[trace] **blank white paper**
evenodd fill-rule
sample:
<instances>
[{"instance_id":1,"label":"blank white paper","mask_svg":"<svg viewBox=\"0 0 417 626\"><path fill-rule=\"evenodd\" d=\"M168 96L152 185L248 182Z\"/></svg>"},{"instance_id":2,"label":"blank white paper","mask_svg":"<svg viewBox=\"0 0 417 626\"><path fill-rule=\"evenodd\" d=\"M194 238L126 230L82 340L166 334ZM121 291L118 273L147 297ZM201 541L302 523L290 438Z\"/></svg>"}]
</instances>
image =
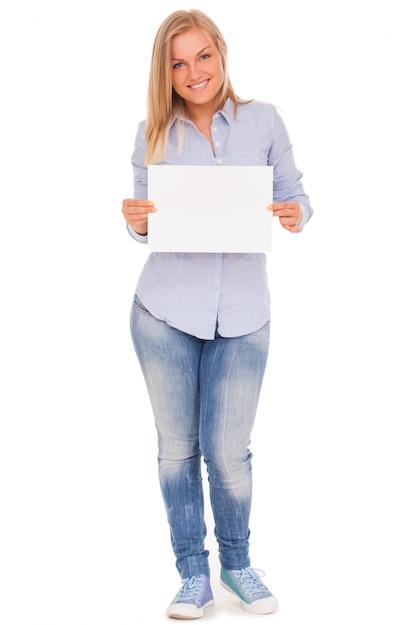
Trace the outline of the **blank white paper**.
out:
<instances>
[{"instance_id":1,"label":"blank white paper","mask_svg":"<svg viewBox=\"0 0 417 626\"><path fill-rule=\"evenodd\" d=\"M270 251L272 238L272 212L267 210L267 206L273 202L273 168L269 166L199 166L149 165L148 170L148 199L154 202L157 212L150 214L148 224L148 245L152 251L169 252L248 252L253 253Z\"/></svg>"}]
</instances>

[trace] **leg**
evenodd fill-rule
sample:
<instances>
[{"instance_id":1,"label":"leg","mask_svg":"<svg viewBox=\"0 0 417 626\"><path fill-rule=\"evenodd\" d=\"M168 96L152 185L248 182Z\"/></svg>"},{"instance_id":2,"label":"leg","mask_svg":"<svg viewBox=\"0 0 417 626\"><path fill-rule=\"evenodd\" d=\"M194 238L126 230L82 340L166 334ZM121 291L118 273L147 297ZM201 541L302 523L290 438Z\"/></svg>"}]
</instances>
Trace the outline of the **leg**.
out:
<instances>
[{"instance_id":1,"label":"leg","mask_svg":"<svg viewBox=\"0 0 417 626\"><path fill-rule=\"evenodd\" d=\"M247 568L250 564L249 553L249 519L251 506L252 486L251 453L248 446L254 421L268 353L269 341L269 323L258 331L249 335L235 338L218 337L213 341L205 342L200 369L201 409L200 432L200 446L207 466L210 486L210 494L215 523L215 532L219 547L220 560L223 567L232 570Z\"/></svg>"},{"instance_id":2,"label":"leg","mask_svg":"<svg viewBox=\"0 0 417 626\"><path fill-rule=\"evenodd\" d=\"M160 482L171 532L171 539L178 571L183 579L198 574L209 574L208 553L204 548L206 529L204 521L203 493L201 471L201 454L199 446L199 385L198 376L202 341L179 331L156 319L135 299L131 316L131 331L134 344L147 386L153 410L158 436L158 462Z\"/></svg>"}]
</instances>

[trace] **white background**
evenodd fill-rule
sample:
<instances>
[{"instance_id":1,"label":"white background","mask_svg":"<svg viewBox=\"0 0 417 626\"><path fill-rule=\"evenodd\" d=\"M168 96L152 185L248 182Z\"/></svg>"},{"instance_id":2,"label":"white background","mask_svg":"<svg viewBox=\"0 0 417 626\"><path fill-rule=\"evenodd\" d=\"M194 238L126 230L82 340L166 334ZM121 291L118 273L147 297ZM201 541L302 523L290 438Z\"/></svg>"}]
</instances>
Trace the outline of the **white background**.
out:
<instances>
[{"instance_id":1,"label":"white background","mask_svg":"<svg viewBox=\"0 0 417 626\"><path fill-rule=\"evenodd\" d=\"M273 312L271 356L253 439L255 493L252 522L252 562L267 572L266 582L280 599L281 611L261 618L245 614L217 583L218 563L208 509L209 544L217 606L204 620L214 623L244 622L289 625L416 625L416 389L416 216L415 25L411 1L251 0L178 3L165 0L59 1L2 0L0 11L1 297L0 582L0 623L5 626L127 626L166 623L165 609L179 586L156 474L156 440L150 409L129 334L130 299L148 251L128 237L120 210L122 199L132 194L131 155L137 124L144 117L151 45L159 24L172 10L196 7L208 12L220 26L229 44L232 82L239 96L272 101L280 107L316 214L302 235L291 235L275 224L273 253L268 256Z\"/></svg>"}]
</instances>

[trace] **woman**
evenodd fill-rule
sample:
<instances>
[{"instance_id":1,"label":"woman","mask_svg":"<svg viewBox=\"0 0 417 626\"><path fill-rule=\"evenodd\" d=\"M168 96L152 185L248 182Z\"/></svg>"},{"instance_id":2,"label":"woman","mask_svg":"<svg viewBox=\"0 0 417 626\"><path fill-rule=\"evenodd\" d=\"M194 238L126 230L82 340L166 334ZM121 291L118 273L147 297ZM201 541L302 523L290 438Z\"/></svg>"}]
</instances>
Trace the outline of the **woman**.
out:
<instances>
[{"instance_id":1,"label":"woman","mask_svg":"<svg viewBox=\"0 0 417 626\"><path fill-rule=\"evenodd\" d=\"M169 522L172 544L182 585L167 611L170 617L186 619L203 617L205 610L214 605L205 540L201 456L206 464L220 560L222 585L237 596L243 609L258 615L278 610L277 600L263 583L257 571L251 568L249 553L249 522L252 489L250 439L268 353L270 303L264 254L153 253L149 256L139 278L131 315L132 337L150 397L158 435L158 462L160 483ZM274 203L269 208L288 232L299 233L313 212L301 183L301 173L296 169L286 129L274 106L254 101L242 101L235 95L228 74L226 44L218 28L209 17L199 11L175 11L160 26L154 43L149 82L147 119L139 125L132 161L134 173L134 199L124 199L122 209L130 234L139 242L146 243L148 214L157 210L147 195L147 165L155 163L181 165L272 165L274 169Z\"/></svg>"}]
</instances>

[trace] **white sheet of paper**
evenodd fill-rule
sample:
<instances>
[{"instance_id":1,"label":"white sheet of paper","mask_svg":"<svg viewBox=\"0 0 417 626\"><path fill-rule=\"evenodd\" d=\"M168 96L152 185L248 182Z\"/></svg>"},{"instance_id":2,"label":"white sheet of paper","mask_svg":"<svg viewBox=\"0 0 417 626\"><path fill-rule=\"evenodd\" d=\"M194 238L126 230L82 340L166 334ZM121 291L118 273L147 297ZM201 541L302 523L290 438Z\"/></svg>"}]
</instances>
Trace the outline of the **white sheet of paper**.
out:
<instances>
[{"instance_id":1,"label":"white sheet of paper","mask_svg":"<svg viewBox=\"0 0 417 626\"><path fill-rule=\"evenodd\" d=\"M272 213L265 208L272 203L273 193L273 168L269 166L200 166L148 165L148 198L154 202L158 212L149 215L148 228L148 245L152 251L171 252L267 252L271 250L272 232Z\"/></svg>"}]
</instances>

